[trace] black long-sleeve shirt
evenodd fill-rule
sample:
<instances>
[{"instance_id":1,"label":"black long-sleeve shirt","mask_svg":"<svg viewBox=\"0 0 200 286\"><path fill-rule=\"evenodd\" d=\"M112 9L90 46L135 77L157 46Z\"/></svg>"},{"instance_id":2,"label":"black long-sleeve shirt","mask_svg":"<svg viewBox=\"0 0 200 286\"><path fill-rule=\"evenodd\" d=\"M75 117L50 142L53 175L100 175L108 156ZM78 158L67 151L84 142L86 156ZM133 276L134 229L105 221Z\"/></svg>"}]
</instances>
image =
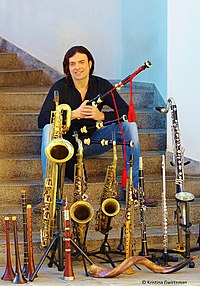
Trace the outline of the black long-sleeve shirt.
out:
<instances>
[{"instance_id":1,"label":"black long-sleeve shirt","mask_svg":"<svg viewBox=\"0 0 200 286\"><path fill-rule=\"evenodd\" d=\"M38 120L38 127L42 129L45 125L50 123L51 111L55 110L54 96L54 92L56 89L59 93L59 104L68 104L71 108L73 110L77 109L81 105L82 101L81 95L74 85L74 84L72 79L70 75L68 78L64 77L57 81L51 88L45 100L40 112ZM90 76L88 89L84 100L89 100L96 97L99 94L103 95L104 94L113 88L112 84L107 80L97 76ZM105 121L109 121L117 118L112 97L110 93L100 105L98 105L98 109L101 111L104 105L108 106L114 111L103 111L105 115ZM95 125L96 120L90 119L75 119L71 121L71 130L80 130L81 127L86 126L91 126ZM124 114L128 115L128 106L126 103L116 91L114 91L114 95L120 118Z\"/></svg>"}]
</instances>

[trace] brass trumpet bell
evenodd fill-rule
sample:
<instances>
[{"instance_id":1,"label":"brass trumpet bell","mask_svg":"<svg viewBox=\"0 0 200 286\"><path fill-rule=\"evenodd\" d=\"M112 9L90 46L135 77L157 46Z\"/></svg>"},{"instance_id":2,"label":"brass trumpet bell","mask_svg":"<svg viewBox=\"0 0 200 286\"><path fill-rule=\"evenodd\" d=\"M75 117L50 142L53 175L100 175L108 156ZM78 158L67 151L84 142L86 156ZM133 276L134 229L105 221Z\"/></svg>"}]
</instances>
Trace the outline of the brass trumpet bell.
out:
<instances>
[{"instance_id":1,"label":"brass trumpet bell","mask_svg":"<svg viewBox=\"0 0 200 286\"><path fill-rule=\"evenodd\" d=\"M102 212L107 216L111 217L115 216L119 213L120 209L120 205L118 201L116 199L112 198L108 198L104 200L102 204Z\"/></svg>"},{"instance_id":2,"label":"brass trumpet bell","mask_svg":"<svg viewBox=\"0 0 200 286\"><path fill-rule=\"evenodd\" d=\"M94 214L94 212L93 208L90 203L89 203L85 201L77 201L72 205L70 209L70 213L71 219L75 221L76 223L81 224L85 224L89 222L92 218Z\"/></svg>"},{"instance_id":3,"label":"brass trumpet bell","mask_svg":"<svg viewBox=\"0 0 200 286\"><path fill-rule=\"evenodd\" d=\"M51 162L58 163L64 163L72 158L72 157L74 153L74 148L72 144L68 141L62 138L56 138L58 139L53 139L47 146L45 150L45 153L47 157Z\"/></svg>"}]
</instances>

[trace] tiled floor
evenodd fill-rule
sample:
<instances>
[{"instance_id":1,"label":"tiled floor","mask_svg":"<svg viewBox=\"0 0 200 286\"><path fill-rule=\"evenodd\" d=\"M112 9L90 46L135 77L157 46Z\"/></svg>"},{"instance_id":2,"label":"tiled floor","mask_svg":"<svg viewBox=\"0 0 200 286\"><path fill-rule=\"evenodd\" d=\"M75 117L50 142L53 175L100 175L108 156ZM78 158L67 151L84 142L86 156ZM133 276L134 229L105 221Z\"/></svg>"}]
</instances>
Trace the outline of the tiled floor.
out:
<instances>
[{"instance_id":1,"label":"tiled floor","mask_svg":"<svg viewBox=\"0 0 200 286\"><path fill-rule=\"evenodd\" d=\"M35 278L33 282L28 282L28 285L43 286L52 285L58 286L63 285L84 285L111 286L118 285L122 286L135 285L183 285L194 286L200 285L200 257L195 262L195 268L186 267L176 272L169 274L163 274L155 273L148 269L143 265L139 266L141 269L140 271L137 267L133 267L135 274L129 275L122 274L114 278L99 278L87 277L82 263L77 261L73 262L73 267L75 279L72 281L67 281L63 279L63 271L58 271L57 267L50 268L45 264L49 261L44 262L38 272L38 277ZM101 264L99 258L97 261L95 258L95 263L99 266L105 268L111 268L111 266L107 264ZM4 281L0 280L0 285L13 285L13 282ZM2 266L0 269L0 275L1 277L5 269ZM194 253L190 256L200 255L200 251ZM174 261L172 264L176 264Z\"/></svg>"}]
</instances>

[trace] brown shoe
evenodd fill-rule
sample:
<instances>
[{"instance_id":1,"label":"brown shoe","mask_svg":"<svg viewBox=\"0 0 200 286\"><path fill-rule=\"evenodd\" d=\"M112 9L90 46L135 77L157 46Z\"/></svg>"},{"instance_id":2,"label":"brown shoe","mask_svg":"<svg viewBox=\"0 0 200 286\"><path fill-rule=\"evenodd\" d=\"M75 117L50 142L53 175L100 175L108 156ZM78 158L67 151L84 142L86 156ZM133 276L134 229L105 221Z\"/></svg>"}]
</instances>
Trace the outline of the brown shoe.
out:
<instances>
[{"instance_id":1,"label":"brown shoe","mask_svg":"<svg viewBox=\"0 0 200 286\"><path fill-rule=\"evenodd\" d=\"M33 213L42 213L42 211L44 207L44 202L42 202L38 203L35 207L32 208Z\"/></svg>"},{"instance_id":2,"label":"brown shoe","mask_svg":"<svg viewBox=\"0 0 200 286\"><path fill-rule=\"evenodd\" d=\"M147 207L156 207L158 203L155 199L145 199L144 201L144 205Z\"/></svg>"}]
</instances>

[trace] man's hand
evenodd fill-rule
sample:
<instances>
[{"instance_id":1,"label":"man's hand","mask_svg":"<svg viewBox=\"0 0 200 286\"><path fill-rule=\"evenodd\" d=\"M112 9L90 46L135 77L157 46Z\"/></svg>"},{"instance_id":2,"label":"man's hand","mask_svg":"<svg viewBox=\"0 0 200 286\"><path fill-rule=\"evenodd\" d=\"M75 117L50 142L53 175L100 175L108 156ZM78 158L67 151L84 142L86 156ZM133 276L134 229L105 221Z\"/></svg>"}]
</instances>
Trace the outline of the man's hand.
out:
<instances>
[{"instance_id":1,"label":"man's hand","mask_svg":"<svg viewBox=\"0 0 200 286\"><path fill-rule=\"evenodd\" d=\"M104 114L103 112L99 111L99 109L93 106L86 105L86 104L88 101L89 100L85 100L77 109L72 111L72 120L76 118L94 119L95 120L103 120L105 119Z\"/></svg>"}]
</instances>

